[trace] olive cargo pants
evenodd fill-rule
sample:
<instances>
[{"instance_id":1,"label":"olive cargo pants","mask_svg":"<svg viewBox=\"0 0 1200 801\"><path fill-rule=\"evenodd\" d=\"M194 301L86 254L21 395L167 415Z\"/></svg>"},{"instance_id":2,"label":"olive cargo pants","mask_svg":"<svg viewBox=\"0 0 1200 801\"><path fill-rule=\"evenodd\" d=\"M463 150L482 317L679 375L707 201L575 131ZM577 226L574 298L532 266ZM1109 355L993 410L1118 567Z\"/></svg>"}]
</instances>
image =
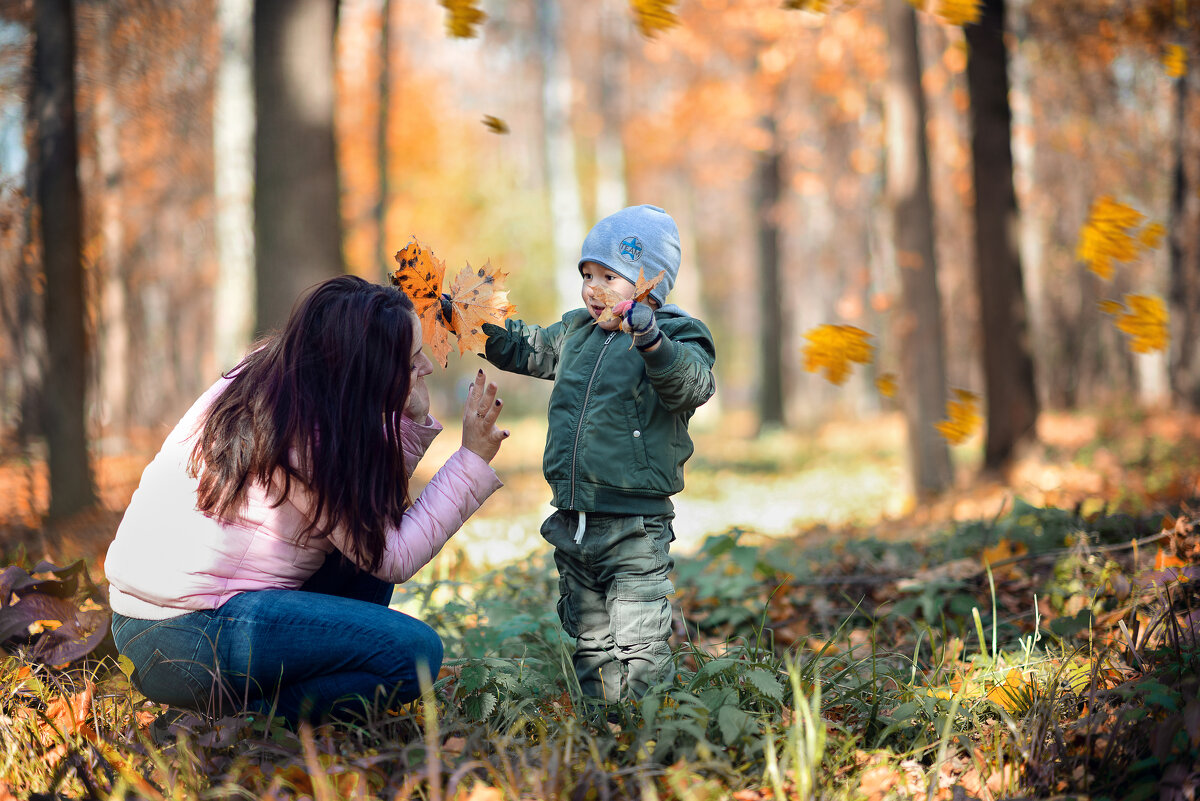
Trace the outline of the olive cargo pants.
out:
<instances>
[{"instance_id":1,"label":"olive cargo pants","mask_svg":"<svg viewBox=\"0 0 1200 801\"><path fill-rule=\"evenodd\" d=\"M651 686L667 678L670 666L671 607L668 598L675 590L669 576L673 563L668 546L674 538L671 522L674 515L628 516L588 513L580 542L576 542L579 513L558 510L543 522L541 534L555 548L554 557L559 573L558 615L567 634L577 639L572 661L584 695L607 702L640 697Z\"/></svg>"}]
</instances>

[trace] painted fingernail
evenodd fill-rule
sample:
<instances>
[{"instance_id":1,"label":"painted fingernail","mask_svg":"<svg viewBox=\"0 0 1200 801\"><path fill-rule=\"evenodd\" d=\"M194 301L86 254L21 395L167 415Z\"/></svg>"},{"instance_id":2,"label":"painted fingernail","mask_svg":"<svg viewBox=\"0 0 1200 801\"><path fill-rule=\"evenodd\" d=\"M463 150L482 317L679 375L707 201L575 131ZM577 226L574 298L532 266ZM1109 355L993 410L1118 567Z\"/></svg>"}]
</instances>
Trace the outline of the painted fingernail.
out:
<instances>
[{"instance_id":1,"label":"painted fingernail","mask_svg":"<svg viewBox=\"0 0 1200 801\"><path fill-rule=\"evenodd\" d=\"M501 406L501 401L498 399L496 399L495 404L497 406Z\"/></svg>"},{"instance_id":2,"label":"painted fingernail","mask_svg":"<svg viewBox=\"0 0 1200 801\"><path fill-rule=\"evenodd\" d=\"M480 376L481 376L484 374L482 369L481 367L478 371L477 375Z\"/></svg>"}]
</instances>

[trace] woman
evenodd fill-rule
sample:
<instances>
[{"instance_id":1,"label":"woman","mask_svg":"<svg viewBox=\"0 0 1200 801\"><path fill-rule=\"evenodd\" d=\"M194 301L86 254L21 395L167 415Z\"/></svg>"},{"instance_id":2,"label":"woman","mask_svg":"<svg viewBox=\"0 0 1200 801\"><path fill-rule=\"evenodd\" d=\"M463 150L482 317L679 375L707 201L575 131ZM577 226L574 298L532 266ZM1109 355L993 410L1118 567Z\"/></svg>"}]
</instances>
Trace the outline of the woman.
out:
<instances>
[{"instance_id":1,"label":"woman","mask_svg":"<svg viewBox=\"0 0 1200 801\"><path fill-rule=\"evenodd\" d=\"M430 626L387 607L394 583L405 581L432 558L459 527L501 484L489 464L509 432L494 425L502 405L481 369L470 389L463 418L462 446L444 464L415 503L408 496L408 476L442 426L430 416L427 377L433 365L422 349L421 325L408 298L399 290L343 275L318 285L297 305L282 331L266 340L198 400L170 434L142 477L106 557L115 644L134 664L133 682L150 700L205 712L270 709L292 721L361 712L381 697L400 704L419 696L421 667L436 678L442 659L442 641Z\"/></svg>"}]
</instances>

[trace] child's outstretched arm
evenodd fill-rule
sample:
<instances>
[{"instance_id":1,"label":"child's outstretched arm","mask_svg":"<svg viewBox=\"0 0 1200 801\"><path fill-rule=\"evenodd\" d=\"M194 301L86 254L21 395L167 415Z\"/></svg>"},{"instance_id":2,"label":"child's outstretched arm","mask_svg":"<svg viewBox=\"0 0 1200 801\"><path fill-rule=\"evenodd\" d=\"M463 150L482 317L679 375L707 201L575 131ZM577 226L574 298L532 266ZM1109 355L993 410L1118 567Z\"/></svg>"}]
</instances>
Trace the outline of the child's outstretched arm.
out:
<instances>
[{"instance_id":1,"label":"child's outstretched arm","mask_svg":"<svg viewBox=\"0 0 1200 801\"><path fill-rule=\"evenodd\" d=\"M561 321L545 327L525 323L519 320L508 319L503 327L485 323L482 328L488 338L485 344L484 358L500 369L525 375L553 380L556 374L562 340L565 335L565 324Z\"/></svg>"},{"instance_id":2,"label":"child's outstretched arm","mask_svg":"<svg viewBox=\"0 0 1200 801\"><path fill-rule=\"evenodd\" d=\"M706 326L695 318L674 319L660 327L653 310L648 304L625 300L614 308L614 312L622 315L633 338L633 343L646 362L647 376L656 389L663 404L672 412L679 413L694 410L707 401L715 392L715 379L711 370L715 360L715 344Z\"/></svg>"}]
</instances>

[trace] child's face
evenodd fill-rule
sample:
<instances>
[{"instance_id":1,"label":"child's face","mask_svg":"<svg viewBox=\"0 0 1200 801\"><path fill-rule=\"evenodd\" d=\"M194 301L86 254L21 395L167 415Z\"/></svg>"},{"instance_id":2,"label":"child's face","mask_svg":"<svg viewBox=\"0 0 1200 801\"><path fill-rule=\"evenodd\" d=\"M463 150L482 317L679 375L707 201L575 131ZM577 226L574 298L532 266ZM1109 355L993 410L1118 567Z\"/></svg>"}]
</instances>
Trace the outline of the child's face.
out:
<instances>
[{"instance_id":1,"label":"child's face","mask_svg":"<svg viewBox=\"0 0 1200 801\"><path fill-rule=\"evenodd\" d=\"M586 262L581 266L582 284L581 298L595 321L603 312L606 305L596 296L595 287L602 287L617 294L624 300L632 298L635 290L635 285L621 275L593 262ZM617 318L598 324L601 329L611 331L617 329L621 321Z\"/></svg>"}]
</instances>

